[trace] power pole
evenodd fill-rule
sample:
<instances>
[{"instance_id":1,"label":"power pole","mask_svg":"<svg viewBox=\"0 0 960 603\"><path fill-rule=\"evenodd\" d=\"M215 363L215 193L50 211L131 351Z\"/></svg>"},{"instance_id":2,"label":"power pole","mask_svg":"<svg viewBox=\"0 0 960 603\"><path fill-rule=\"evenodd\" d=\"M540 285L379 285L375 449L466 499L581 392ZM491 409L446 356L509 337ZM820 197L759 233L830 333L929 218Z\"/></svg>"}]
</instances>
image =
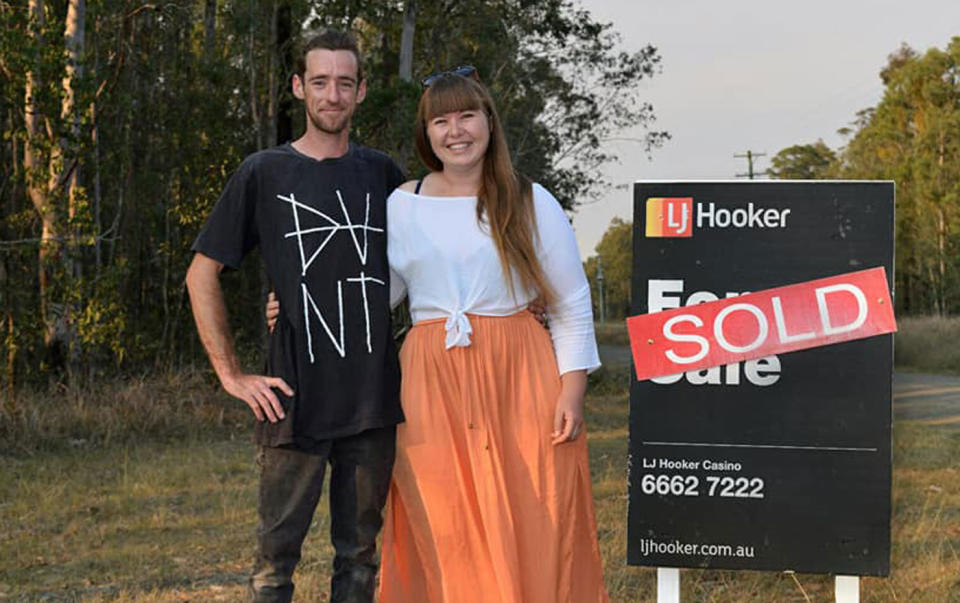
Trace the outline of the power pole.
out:
<instances>
[{"instance_id":1,"label":"power pole","mask_svg":"<svg viewBox=\"0 0 960 603\"><path fill-rule=\"evenodd\" d=\"M768 174L766 170L754 173L754 167L753 162L754 158L765 156L767 153L755 153L748 149L745 154L735 154L734 158L746 158L748 162L748 172L745 174L736 174L737 178L747 177L752 181L756 175L759 176Z\"/></svg>"},{"instance_id":2,"label":"power pole","mask_svg":"<svg viewBox=\"0 0 960 603\"><path fill-rule=\"evenodd\" d=\"M605 311L604 288L604 278L602 270L602 257L598 255L597 258L597 269L596 278L598 287L599 305L600 322L602 325L605 321Z\"/></svg>"}]
</instances>

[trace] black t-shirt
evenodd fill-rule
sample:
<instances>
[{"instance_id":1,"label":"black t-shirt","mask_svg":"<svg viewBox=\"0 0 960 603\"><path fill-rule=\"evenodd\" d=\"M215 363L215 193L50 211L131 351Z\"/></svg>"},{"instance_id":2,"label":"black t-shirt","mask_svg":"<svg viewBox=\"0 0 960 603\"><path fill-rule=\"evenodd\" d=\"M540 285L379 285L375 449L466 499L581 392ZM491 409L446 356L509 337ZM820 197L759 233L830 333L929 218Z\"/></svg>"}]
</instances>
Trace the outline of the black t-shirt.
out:
<instances>
[{"instance_id":1,"label":"black t-shirt","mask_svg":"<svg viewBox=\"0 0 960 603\"><path fill-rule=\"evenodd\" d=\"M282 311L269 342L267 372L283 379L296 391L291 399L274 389L283 404L286 418L278 423L257 423L256 441L264 446L292 445L308 449L321 440L351 435L367 429L397 424L404 419L399 402L399 367L391 331L389 301L389 271L386 252L386 198L403 180L403 173L388 156L372 149L351 145L346 155L321 161L303 155L287 144L255 153L246 158L231 178L192 248L230 268L237 268L245 255L258 245Z\"/></svg>"}]
</instances>

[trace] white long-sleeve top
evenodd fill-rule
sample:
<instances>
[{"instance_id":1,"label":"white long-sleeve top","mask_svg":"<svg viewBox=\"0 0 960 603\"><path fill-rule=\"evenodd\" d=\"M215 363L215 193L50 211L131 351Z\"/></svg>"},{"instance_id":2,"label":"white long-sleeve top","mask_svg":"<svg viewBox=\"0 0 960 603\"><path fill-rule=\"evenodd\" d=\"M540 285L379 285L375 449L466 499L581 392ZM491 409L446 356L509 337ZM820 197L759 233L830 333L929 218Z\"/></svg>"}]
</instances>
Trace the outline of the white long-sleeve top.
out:
<instances>
[{"instance_id":1,"label":"white long-sleeve top","mask_svg":"<svg viewBox=\"0 0 960 603\"><path fill-rule=\"evenodd\" d=\"M387 200L388 253L391 275L391 304L396 305L408 294L413 322L446 317L446 347L469 346L471 329L468 313L491 316L506 316L523 310L535 296L513 276L516 298L510 294L495 245L485 225L478 224L476 213L477 197L434 197L413 193L397 188ZM533 198L538 235L535 240L539 259L545 275L556 295L556 301L547 308L550 330L560 374L579 369L595 370L600 364L594 333L589 284L584 274L574 233L564 212L554 197L540 185L533 184Z\"/></svg>"}]
</instances>

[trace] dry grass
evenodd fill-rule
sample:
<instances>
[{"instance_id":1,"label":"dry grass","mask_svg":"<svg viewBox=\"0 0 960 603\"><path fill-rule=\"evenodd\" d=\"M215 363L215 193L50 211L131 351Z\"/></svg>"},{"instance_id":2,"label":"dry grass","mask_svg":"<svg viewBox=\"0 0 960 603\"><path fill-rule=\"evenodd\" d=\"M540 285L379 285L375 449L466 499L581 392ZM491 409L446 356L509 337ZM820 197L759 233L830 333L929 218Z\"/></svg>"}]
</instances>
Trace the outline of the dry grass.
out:
<instances>
[{"instance_id":1,"label":"dry grass","mask_svg":"<svg viewBox=\"0 0 960 603\"><path fill-rule=\"evenodd\" d=\"M60 388L51 392L20 391L12 404L0 405L0 453L13 456L70 448L109 447L140 442L146 439L176 441L219 434L246 433L248 417L244 408L224 395L210 372L191 371L174 375L128 378L107 383L95 389L81 388Z\"/></svg>"},{"instance_id":2,"label":"dry grass","mask_svg":"<svg viewBox=\"0 0 960 603\"><path fill-rule=\"evenodd\" d=\"M626 323L623 319L612 319L602 323L598 322L594 322L595 332L598 343L610 345L629 345L629 338L627 334Z\"/></svg>"},{"instance_id":3,"label":"dry grass","mask_svg":"<svg viewBox=\"0 0 960 603\"><path fill-rule=\"evenodd\" d=\"M209 379L194 374L181 379L139 380L94 391L30 397L31 410L18 420L19 432L5 425L0 444L0 601L165 602L243 601L254 539L256 474L244 407L214 391ZM960 432L918 423L897 423L894 432L894 463L892 576L862 581L862 601L939 603L960 600ZM627 367L601 374L588 401L591 459L601 547L609 593L615 602L655 601L655 570L625 566L626 535ZM833 601L833 582L828 576L684 569L681 576L684 602ZM331 555L328 539L328 516L322 503L298 573L297 601L326 601Z\"/></svg>"},{"instance_id":4,"label":"dry grass","mask_svg":"<svg viewBox=\"0 0 960 603\"><path fill-rule=\"evenodd\" d=\"M904 370L942 374L960 374L960 317L915 316L898 318L899 329L895 339L895 362L898 369Z\"/></svg>"}]
</instances>

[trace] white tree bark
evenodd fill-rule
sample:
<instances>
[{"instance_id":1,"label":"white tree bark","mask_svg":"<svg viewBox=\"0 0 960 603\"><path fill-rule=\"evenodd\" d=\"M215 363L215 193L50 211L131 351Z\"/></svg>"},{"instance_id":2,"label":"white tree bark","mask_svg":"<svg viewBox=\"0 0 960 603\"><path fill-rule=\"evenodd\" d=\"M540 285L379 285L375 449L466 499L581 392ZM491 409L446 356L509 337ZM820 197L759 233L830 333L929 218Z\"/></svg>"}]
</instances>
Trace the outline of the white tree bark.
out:
<instances>
[{"instance_id":1,"label":"white tree bark","mask_svg":"<svg viewBox=\"0 0 960 603\"><path fill-rule=\"evenodd\" d=\"M64 36L68 59L62 83L63 94L61 108L61 121L70 124L71 139L61 138L60 151L64 165L60 166L62 173L57 179L66 186L68 201L68 214L71 219L75 217L77 206L77 189L79 185L79 169L75 145L80 133L80 115L76 108L76 84L83 74L82 60L85 41L85 0L69 0L68 5ZM56 170L51 170L51 178L56 174Z\"/></svg>"},{"instance_id":2,"label":"white tree bark","mask_svg":"<svg viewBox=\"0 0 960 603\"><path fill-rule=\"evenodd\" d=\"M35 95L40 84L37 80L35 70L31 67L26 73L24 104L24 115L26 138L24 142L23 165L26 175L26 185L27 193L41 220L41 241L38 253L38 281L41 303L41 312L44 322L44 341L47 346L52 346L58 336L56 313L52 311L49 296L51 280L50 267L56 259L58 252L57 245L58 231L48 189L40 176L41 151L38 147L38 139L41 135L41 126L42 116L36 102ZM28 34L38 46L43 43L42 30L45 23L43 0L29 0L29 11L31 18Z\"/></svg>"}]
</instances>

